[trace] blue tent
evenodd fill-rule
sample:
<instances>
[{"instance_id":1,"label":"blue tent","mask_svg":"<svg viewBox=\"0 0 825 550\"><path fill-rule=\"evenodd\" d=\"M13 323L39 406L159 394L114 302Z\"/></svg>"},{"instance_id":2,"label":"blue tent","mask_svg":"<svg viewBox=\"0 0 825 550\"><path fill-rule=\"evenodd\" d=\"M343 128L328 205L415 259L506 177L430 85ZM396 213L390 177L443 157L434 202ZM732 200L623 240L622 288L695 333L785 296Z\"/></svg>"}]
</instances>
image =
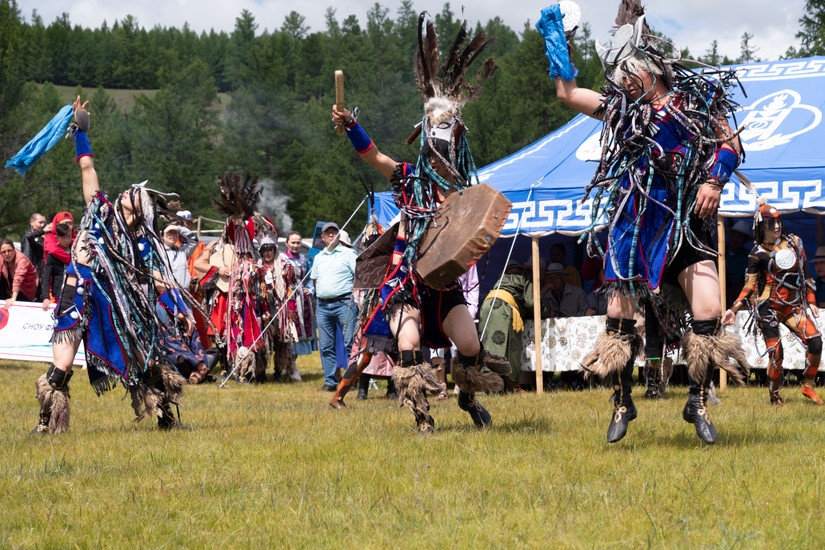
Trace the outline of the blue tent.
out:
<instances>
[{"instance_id":1,"label":"blue tent","mask_svg":"<svg viewBox=\"0 0 825 550\"><path fill-rule=\"evenodd\" d=\"M822 123L822 114L825 109L825 56L758 63L734 66L745 93L738 89L732 98L741 106L736 122L744 127L741 136L747 156L740 169L760 194L786 214L802 211L819 214L825 212L825 192L821 186L825 175L825 127ZM584 188L593 178L599 153L600 122L580 114L561 128L514 154L481 169L479 179L502 191L513 204L511 215L501 235L505 237L521 234L539 236L556 233L578 235L589 225L591 202L580 203ZM724 190L720 211L723 217L751 216L756 208L756 198L735 178ZM387 225L397 214L391 192L376 194L376 213L381 223Z\"/></svg>"}]
</instances>

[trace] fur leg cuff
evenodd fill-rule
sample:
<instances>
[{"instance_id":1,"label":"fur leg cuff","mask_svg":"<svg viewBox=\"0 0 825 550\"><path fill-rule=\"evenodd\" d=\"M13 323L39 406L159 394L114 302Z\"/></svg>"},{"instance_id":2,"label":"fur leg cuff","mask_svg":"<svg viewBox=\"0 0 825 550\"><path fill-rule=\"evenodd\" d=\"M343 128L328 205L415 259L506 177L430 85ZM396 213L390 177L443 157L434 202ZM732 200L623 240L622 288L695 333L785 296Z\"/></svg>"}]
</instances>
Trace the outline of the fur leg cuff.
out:
<instances>
[{"instance_id":1,"label":"fur leg cuff","mask_svg":"<svg viewBox=\"0 0 825 550\"><path fill-rule=\"evenodd\" d=\"M426 395L426 391L440 391L441 387L436 378L436 371L426 362L407 367L395 366L392 373L392 379L396 387L400 406L407 406L416 416L423 415L428 416L429 406Z\"/></svg>"},{"instance_id":2,"label":"fur leg cuff","mask_svg":"<svg viewBox=\"0 0 825 550\"><path fill-rule=\"evenodd\" d=\"M739 338L729 332L721 332L715 335L697 335L691 330L687 330L683 337L682 344L688 367L688 374L691 379L699 383L705 382L705 377L710 375L711 368L715 366L724 369L737 385L744 385L750 371ZM736 363L730 362L731 357Z\"/></svg>"},{"instance_id":3,"label":"fur leg cuff","mask_svg":"<svg viewBox=\"0 0 825 550\"><path fill-rule=\"evenodd\" d=\"M454 382L458 385L461 390L470 394L487 391L494 392L501 392L504 388L504 384L501 375L491 369L483 372L476 367L471 367L464 364L458 357L454 357L451 363L451 372ZM510 370L509 363L505 362L508 368L506 374L509 374ZM485 365L489 368L491 364L487 364L485 359ZM501 370L502 366L494 365Z\"/></svg>"},{"instance_id":4,"label":"fur leg cuff","mask_svg":"<svg viewBox=\"0 0 825 550\"><path fill-rule=\"evenodd\" d=\"M41 410L41 418L49 417L48 430L50 434L59 434L65 432L69 429L70 414L68 386L66 385L59 389L53 389L49 383L47 375L43 374L36 380L36 394Z\"/></svg>"},{"instance_id":5,"label":"fur leg cuff","mask_svg":"<svg viewBox=\"0 0 825 550\"><path fill-rule=\"evenodd\" d=\"M594 374L604 379L615 373L620 373L628 363L633 360L637 350L641 349L641 338L635 334L630 335L624 334L602 332L597 338L594 348L580 361L586 377Z\"/></svg>"}]
</instances>

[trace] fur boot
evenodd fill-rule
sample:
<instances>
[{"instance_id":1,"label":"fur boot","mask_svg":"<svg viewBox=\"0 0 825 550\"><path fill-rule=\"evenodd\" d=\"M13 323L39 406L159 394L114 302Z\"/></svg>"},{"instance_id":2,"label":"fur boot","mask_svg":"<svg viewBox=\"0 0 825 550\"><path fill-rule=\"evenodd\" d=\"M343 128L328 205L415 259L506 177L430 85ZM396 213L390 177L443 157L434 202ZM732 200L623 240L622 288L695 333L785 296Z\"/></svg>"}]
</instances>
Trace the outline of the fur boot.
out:
<instances>
[{"instance_id":1,"label":"fur boot","mask_svg":"<svg viewBox=\"0 0 825 550\"><path fill-rule=\"evenodd\" d=\"M641 346L641 338L635 334L624 334L616 332L602 332L597 338L594 348L582 360L580 364L585 373L585 377L595 375L602 379L608 379L612 374L621 372L628 363L634 361L637 352Z\"/></svg>"},{"instance_id":2,"label":"fur boot","mask_svg":"<svg viewBox=\"0 0 825 550\"><path fill-rule=\"evenodd\" d=\"M47 373L40 376L35 382L36 394L40 407L39 424L30 432L34 434L58 434L68 431L70 423L69 388L68 384L74 372L64 372L51 365Z\"/></svg>"},{"instance_id":3,"label":"fur boot","mask_svg":"<svg viewBox=\"0 0 825 550\"><path fill-rule=\"evenodd\" d=\"M501 377L509 375L512 369L508 361L502 357L494 355L482 349L476 357L465 357L458 354L451 360L451 372L453 380L461 390L471 394L479 392L501 392L504 388L504 383Z\"/></svg>"},{"instance_id":4,"label":"fur boot","mask_svg":"<svg viewBox=\"0 0 825 550\"><path fill-rule=\"evenodd\" d=\"M436 377L436 370L423 360L420 352L402 351L402 358L400 363L393 368L392 378L398 395L399 405L408 407L415 416L420 435L428 435L434 431L434 421L429 414L429 405L426 395L428 391L440 391L440 386Z\"/></svg>"}]
</instances>

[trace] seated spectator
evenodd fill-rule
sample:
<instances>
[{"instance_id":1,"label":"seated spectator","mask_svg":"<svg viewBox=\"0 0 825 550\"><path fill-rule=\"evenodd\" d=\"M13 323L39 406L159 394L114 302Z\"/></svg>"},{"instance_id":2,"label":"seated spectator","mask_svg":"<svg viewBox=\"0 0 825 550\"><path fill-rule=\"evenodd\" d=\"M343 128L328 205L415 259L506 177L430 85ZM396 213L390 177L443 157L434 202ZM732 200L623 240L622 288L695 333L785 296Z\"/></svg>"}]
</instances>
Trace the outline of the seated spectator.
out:
<instances>
[{"instance_id":1,"label":"seated spectator","mask_svg":"<svg viewBox=\"0 0 825 550\"><path fill-rule=\"evenodd\" d=\"M602 315L606 315L607 309L608 296L603 292L598 291L604 283L604 273L603 263L600 263L598 273L595 279L591 292L585 297L584 304L584 316Z\"/></svg>"},{"instance_id":2,"label":"seated spectator","mask_svg":"<svg viewBox=\"0 0 825 550\"><path fill-rule=\"evenodd\" d=\"M550 263L545 273L547 280L546 291L542 296L542 303L551 310L550 317L570 317L581 316L585 313L584 304L585 293L582 289L566 282L567 272L561 263Z\"/></svg>"},{"instance_id":3,"label":"seated spectator","mask_svg":"<svg viewBox=\"0 0 825 550\"><path fill-rule=\"evenodd\" d=\"M813 260L815 272L816 273L815 284L816 289L815 292L816 305L821 308L825 308L825 246L819 246L816 250Z\"/></svg>"},{"instance_id":4,"label":"seated spectator","mask_svg":"<svg viewBox=\"0 0 825 550\"><path fill-rule=\"evenodd\" d=\"M728 232L725 260L726 264L726 296L727 308L732 307L734 300L740 293L744 285L750 250L746 245L752 238L751 222L744 220L738 220Z\"/></svg>"},{"instance_id":5,"label":"seated spectator","mask_svg":"<svg viewBox=\"0 0 825 550\"><path fill-rule=\"evenodd\" d=\"M528 263L522 265L514 264L507 267L504 274L485 298L480 309L478 328L482 345L491 353L505 357L510 363L512 371L509 377L504 378L506 392L520 392L519 381L522 368L521 362L522 354L522 334L525 320L533 319L534 311L534 290L532 272L532 265ZM540 271L542 275L540 294L547 289L546 260L540 259ZM549 317L551 312L548 306L542 302L540 312L541 319Z\"/></svg>"},{"instance_id":6,"label":"seated spectator","mask_svg":"<svg viewBox=\"0 0 825 550\"><path fill-rule=\"evenodd\" d=\"M47 310L50 304L56 302L62 289L65 264L60 260L56 258L52 253L46 254L42 276L40 280L40 296L43 297L43 309ZM63 250L69 252L72 240L72 232L71 227L67 224L58 224L55 228L55 232L58 244Z\"/></svg>"},{"instance_id":7,"label":"seated spectator","mask_svg":"<svg viewBox=\"0 0 825 550\"><path fill-rule=\"evenodd\" d=\"M30 230L21 237L21 250L32 263L35 267L39 278L42 280L42 276L44 263L43 238L44 233L51 230L51 226L45 227L46 223L46 218L41 213L33 213L30 218Z\"/></svg>"},{"instance_id":8,"label":"seated spectator","mask_svg":"<svg viewBox=\"0 0 825 550\"><path fill-rule=\"evenodd\" d=\"M0 264L0 299L6 299L1 307L8 310L18 298L28 301L34 301L37 291L38 279L35 267L22 252L16 250L12 241L3 238L0 242L0 256L2 260Z\"/></svg>"},{"instance_id":9,"label":"seated spectator","mask_svg":"<svg viewBox=\"0 0 825 550\"><path fill-rule=\"evenodd\" d=\"M566 283L576 287L582 288L582 281L579 271L574 266L566 264L566 250L563 244L557 243L550 247L549 256L550 263L557 263L562 265L566 274Z\"/></svg>"}]
</instances>

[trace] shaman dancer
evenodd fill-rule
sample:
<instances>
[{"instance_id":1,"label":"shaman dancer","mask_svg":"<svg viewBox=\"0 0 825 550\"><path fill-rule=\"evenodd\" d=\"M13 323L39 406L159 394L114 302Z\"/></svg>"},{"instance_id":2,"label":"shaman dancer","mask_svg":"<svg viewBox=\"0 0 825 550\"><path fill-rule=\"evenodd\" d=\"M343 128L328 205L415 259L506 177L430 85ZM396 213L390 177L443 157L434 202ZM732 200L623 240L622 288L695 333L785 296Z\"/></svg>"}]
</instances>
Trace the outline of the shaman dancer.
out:
<instances>
[{"instance_id":1,"label":"shaman dancer","mask_svg":"<svg viewBox=\"0 0 825 550\"><path fill-rule=\"evenodd\" d=\"M189 309L195 304L186 291L180 289L173 276L157 226L159 214L174 219L162 196L139 185L132 187L112 201L100 190L88 136L89 116L78 97L74 103L76 160L81 170L83 196L87 205L65 274L65 282L55 310L55 327L52 339L54 362L36 382L37 395L40 405L40 421L31 433L52 435L69 429L69 381L73 374L72 363L80 343L84 343L90 383L98 394L113 388L119 382L129 390L134 411L139 420L147 416L156 416L161 429L183 427L173 414L171 406L178 405L184 382L184 378L165 361L166 352L155 307L159 303L170 315L171 327L166 327L163 332L179 334L182 340L192 334L195 325Z\"/></svg>"},{"instance_id":2,"label":"shaman dancer","mask_svg":"<svg viewBox=\"0 0 825 550\"><path fill-rule=\"evenodd\" d=\"M781 406L783 401L779 393L782 383L783 357L779 328L780 321L797 336L807 351L802 394L817 405L822 405L823 401L814 390L814 384L820 363L822 348L822 340L815 319L820 315L814 294L814 282L811 276L801 239L795 235L785 232L780 213L768 204L762 204L756 213L754 224L756 243L749 256L744 288L731 308L725 312L724 324L733 325L736 311L749 304L768 347L769 364L767 371L769 382L769 393L771 404Z\"/></svg>"},{"instance_id":3,"label":"shaman dancer","mask_svg":"<svg viewBox=\"0 0 825 550\"><path fill-rule=\"evenodd\" d=\"M653 299L653 292L663 282L682 286L690 304L692 322L682 341L691 380L689 396L682 415L685 421L694 424L699 439L711 445L718 435L708 415L707 399L714 367L729 369L734 380L741 383L744 376L727 361L732 354L747 371L738 339L721 331L720 289L711 232L722 189L741 159L741 144L726 120L734 109L726 94L733 76L730 72L695 73L660 54L658 39L647 28L640 2L624 2L615 21L619 27L609 48L596 44L608 82L603 94L577 86L564 31L576 25L573 12L562 13L559 3L544 10L537 26L544 36L558 99L580 112L604 121L602 156L595 176L587 191L595 194L589 245L598 246L591 233L602 216L608 218L610 233L604 254L605 290L609 296L606 329L583 362L584 369L610 379L614 390L614 407L607 433L608 442L618 442L626 433L628 423L638 416L631 395L633 362L642 345L632 316L639 306Z\"/></svg>"},{"instance_id":4,"label":"shaman dancer","mask_svg":"<svg viewBox=\"0 0 825 550\"><path fill-rule=\"evenodd\" d=\"M477 176L461 115L461 107L478 94L480 83L496 69L492 59L488 59L478 75L478 85L471 85L463 81L469 66L490 43L480 32L459 55L467 36L465 21L454 41L445 65L441 66L437 40L432 22L426 22L424 12L419 16L419 47L413 64L424 103L424 115L418 127L421 135L419 156L416 166L398 162L380 152L350 112L333 107L333 123L346 126L346 133L361 158L391 180L396 204L403 211L395 244L380 294L381 305L374 315L376 319L385 314L400 351L400 360L392 371L401 406L407 405L414 413L419 433L426 436L434 431L434 421L429 413L426 391L441 392L434 368L423 360L421 338L431 348L446 348L455 343L459 352L452 364L453 377L461 389L458 400L459 407L468 412L477 428L485 428L492 424L491 414L476 400L475 392L502 389L500 374L509 374L510 367L505 358L493 356L483 350L460 287L454 283L439 291L426 286L416 271L419 242L425 229L441 203L449 194L472 185ZM371 321L364 332L370 334Z\"/></svg>"}]
</instances>

